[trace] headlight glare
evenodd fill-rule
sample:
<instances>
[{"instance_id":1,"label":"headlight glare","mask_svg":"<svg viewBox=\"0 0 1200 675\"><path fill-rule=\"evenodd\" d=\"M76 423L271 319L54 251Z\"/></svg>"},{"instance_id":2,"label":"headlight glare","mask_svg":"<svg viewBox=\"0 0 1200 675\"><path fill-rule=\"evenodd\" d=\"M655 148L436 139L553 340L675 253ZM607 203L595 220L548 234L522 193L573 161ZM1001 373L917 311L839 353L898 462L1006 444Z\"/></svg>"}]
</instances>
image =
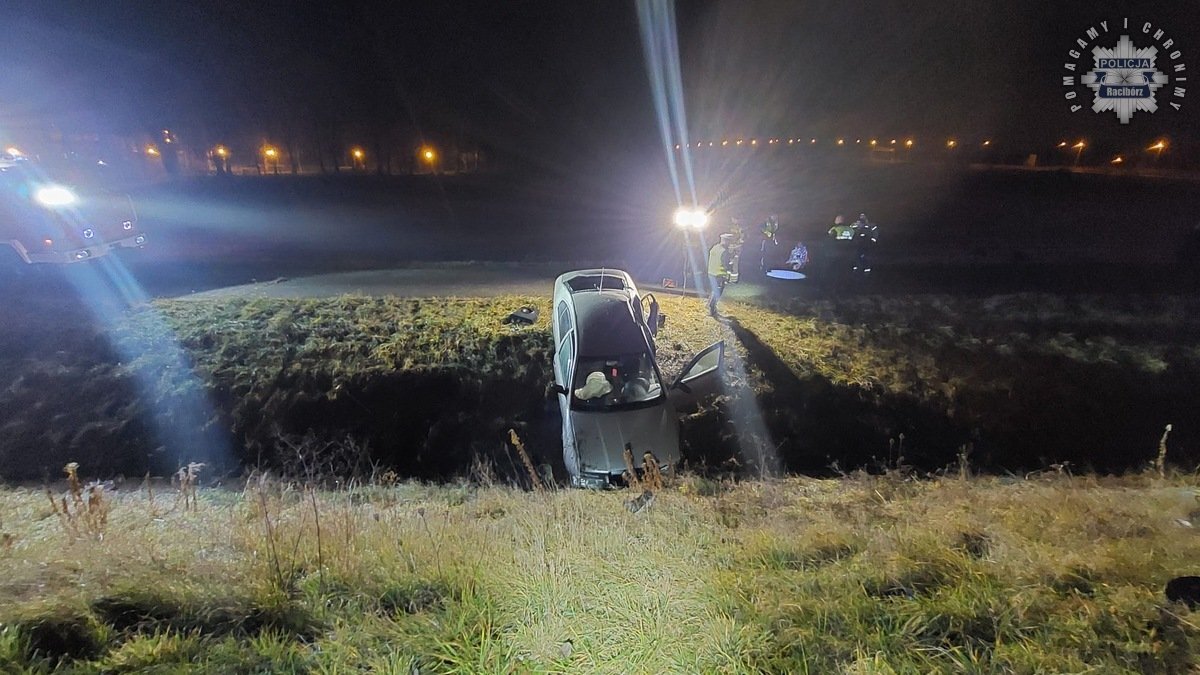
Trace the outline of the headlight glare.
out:
<instances>
[{"instance_id":1,"label":"headlight glare","mask_svg":"<svg viewBox=\"0 0 1200 675\"><path fill-rule=\"evenodd\" d=\"M34 194L35 200L40 204L46 207L53 208L71 205L77 201L76 195L69 189L60 185L47 185L38 188Z\"/></svg>"}]
</instances>

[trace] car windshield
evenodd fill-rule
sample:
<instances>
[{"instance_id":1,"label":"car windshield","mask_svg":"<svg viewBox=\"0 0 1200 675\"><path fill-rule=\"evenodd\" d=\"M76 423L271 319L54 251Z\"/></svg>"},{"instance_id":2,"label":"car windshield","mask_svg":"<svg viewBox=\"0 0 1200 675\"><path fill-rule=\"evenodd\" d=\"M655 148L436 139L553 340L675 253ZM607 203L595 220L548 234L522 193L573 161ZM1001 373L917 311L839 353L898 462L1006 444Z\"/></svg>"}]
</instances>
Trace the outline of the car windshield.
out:
<instances>
[{"instance_id":1,"label":"car windshield","mask_svg":"<svg viewBox=\"0 0 1200 675\"><path fill-rule=\"evenodd\" d=\"M588 410L617 410L641 405L659 399L663 393L661 383L649 352L606 357L580 357L575 373L572 391L572 408Z\"/></svg>"}]
</instances>

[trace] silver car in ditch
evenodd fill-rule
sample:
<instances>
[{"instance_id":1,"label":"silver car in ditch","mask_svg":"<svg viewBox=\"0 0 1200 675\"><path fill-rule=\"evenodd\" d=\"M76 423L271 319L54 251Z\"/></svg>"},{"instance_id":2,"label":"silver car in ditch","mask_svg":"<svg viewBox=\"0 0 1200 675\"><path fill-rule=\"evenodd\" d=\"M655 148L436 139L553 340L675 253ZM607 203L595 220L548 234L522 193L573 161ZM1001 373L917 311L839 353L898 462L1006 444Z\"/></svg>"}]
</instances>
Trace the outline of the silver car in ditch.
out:
<instances>
[{"instance_id":1,"label":"silver car in ditch","mask_svg":"<svg viewBox=\"0 0 1200 675\"><path fill-rule=\"evenodd\" d=\"M656 359L655 337L662 320L652 293L643 298L628 273L612 269L590 269L565 273L556 279L553 293L554 389L561 410L564 461L574 486L600 488L621 484L626 465L624 452L628 447L640 468L645 452L651 452L663 470L680 461L678 410L719 389L724 352L723 342L714 343L695 356L671 385L666 387Z\"/></svg>"}]
</instances>

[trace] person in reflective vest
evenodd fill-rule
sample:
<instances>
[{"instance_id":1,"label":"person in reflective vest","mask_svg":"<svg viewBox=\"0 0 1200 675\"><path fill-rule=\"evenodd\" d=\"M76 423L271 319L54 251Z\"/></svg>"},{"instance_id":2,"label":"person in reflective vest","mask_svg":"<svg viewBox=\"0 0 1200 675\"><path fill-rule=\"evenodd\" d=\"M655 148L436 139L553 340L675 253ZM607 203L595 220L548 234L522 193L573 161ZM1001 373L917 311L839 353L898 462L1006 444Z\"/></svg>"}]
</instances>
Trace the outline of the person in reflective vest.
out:
<instances>
[{"instance_id":1,"label":"person in reflective vest","mask_svg":"<svg viewBox=\"0 0 1200 675\"><path fill-rule=\"evenodd\" d=\"M864 275L869 274L871 270L868 254L878 240L877 225L868 222L865 214L861 214L852 227L856 253L856 259L853 270Z\"/></svg>"},{"instance_id":2,"label":"person in reflective vest","mask_svg":"<svg viewBox=\"0 0 1200 675\"><path fill-rule=\"evenodd\" d=\"M778 217L772 214L760 227L761 240L760 245L760 271L764 273L770 268L767 261L769 246L778 246L777 234L779 229Z\"/></svg>"},{"instance_id":3,"label":"person in reflective vest","mask_svg":"<svg viewBox=\"0 0 1200 675\"><path fill-rule=\"evenodd\" d=\"M845 224L844 216L838 214L835 218L833 226L827 231L830 238L836 241L848 241L853 239L853 226Z\"/></svg>"},{"instance_id":4,"label":"person in reflective vest","mask_svg":"<svg viewBox=\"0 0 1200 675\"><path fill-rule=\"evenodd\" d=\"M720 235L720 242L711 247L708 253L707 268L711 291L708 303L708 312L714 317L718 316L717 305L730 274L729 267L731 256L730 248L734 238L734 234L726 233Z\"/></svg>"}]
</instances>

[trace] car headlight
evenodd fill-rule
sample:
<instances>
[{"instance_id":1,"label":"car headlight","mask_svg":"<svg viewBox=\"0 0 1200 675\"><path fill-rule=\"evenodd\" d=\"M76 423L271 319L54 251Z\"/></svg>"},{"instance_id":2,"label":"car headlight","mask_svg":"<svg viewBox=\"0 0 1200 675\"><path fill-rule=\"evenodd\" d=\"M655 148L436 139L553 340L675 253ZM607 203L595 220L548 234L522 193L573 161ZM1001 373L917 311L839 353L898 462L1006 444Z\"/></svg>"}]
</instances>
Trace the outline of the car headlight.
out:
<instances>
[{"instance_id":1,"label":"car headlight","mask_svg":"<svg viewBox=\"0 0 1200 675\"><path fill-rule=\"evenodd\" d=\"M43 206L50 208L56 208L71 205L77 201L76 195L69 189L60 185L47 185L39 188L35 191L34 196L35 200Z\"/></svg>"}]
</instances>

